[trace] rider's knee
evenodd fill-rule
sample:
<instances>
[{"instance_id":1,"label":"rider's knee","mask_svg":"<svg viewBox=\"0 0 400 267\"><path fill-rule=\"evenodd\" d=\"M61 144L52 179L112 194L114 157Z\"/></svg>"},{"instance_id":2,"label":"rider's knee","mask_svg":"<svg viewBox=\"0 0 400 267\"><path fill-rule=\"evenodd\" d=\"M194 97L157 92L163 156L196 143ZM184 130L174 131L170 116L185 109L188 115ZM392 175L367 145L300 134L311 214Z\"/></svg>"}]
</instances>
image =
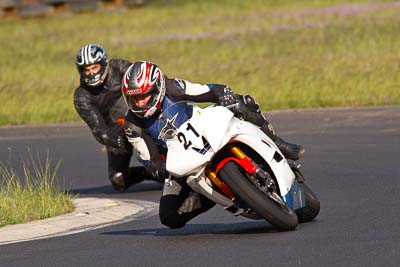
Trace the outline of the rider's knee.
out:
<instances>
[{"instance_id":1,"label":"rider's knee","mask_svg":"<svg viewBox=\"0 0 400 267\"><path fill-rule=\"evenodd\" d=\"M115 173L111 173L109 176L110 181L114 189L118 191L122 191L125 190L125 186L124 175L122 172L117 172Z\"/></svg>"},{"instance_id":2,"label":"rider's knee","mask_svg":"<svg viewBox=\"0 0 400 267\"><path fill-rule=\"evenodd\" d=\"M184 227L186 223L179 222L178 218L175 214L169 213L168 214L164 213L160 213L160 222L164 225L172 229L178 229Z\"/></svg>"},{"instance_id":3,"label":"rider's knee","mask_svg":"<svg viewBox=\"0 0 400 267\"><path fill-rule=\"evenodd\" d=\"M180 215L177 211L176 202L176 196L174 195L167 195L162 197L160 201L159 214L160 222L164 225L168 226L170 228L175 229L184 227L186 223L187 222L183 221Z\"/></svg>"}]
</instances>

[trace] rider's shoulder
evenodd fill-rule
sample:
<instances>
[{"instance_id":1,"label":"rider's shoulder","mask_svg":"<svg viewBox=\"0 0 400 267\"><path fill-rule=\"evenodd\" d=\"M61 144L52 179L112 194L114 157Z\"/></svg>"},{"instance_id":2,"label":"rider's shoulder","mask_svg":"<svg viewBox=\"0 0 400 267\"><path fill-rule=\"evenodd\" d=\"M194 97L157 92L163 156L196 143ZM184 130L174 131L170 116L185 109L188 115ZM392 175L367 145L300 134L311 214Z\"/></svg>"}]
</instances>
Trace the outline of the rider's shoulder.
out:
<instances>
[{"instance_id":1,"label":"rider's shoulder","mask_svg":"<svg viewBox=\"0 0 400 267\"><path fill-rule=\"evenodd\" d=\"M109 61L109 65L110 69L117 70L121 70L121 72L125 72L129 67L132 63L129 61L124 59L120 59L116 58L117 59L110 59Z\"/></svg>"},{"instance_id":2,"label":"rider's shoulder","mask_svg":"<svg viewBox=\"0 0 400 267\"><path fill-rule=\"evenodd\" d=\"M186 88L186 81L182 79L176 78L166 78L166 87L168 91L175 91L177 90L181 92L184 92Z\"/></svg>"},{"instance_id":3,"label":"rider's shoulder","mask_svg":"<svg viewBox=\"0 0 400 267\"><path fill-rule=\"evenodd\" d=\"M90 90L81 84L75 89L74 94L76 96L83 96L90 95Z\"/></svg>"}]
</instances>

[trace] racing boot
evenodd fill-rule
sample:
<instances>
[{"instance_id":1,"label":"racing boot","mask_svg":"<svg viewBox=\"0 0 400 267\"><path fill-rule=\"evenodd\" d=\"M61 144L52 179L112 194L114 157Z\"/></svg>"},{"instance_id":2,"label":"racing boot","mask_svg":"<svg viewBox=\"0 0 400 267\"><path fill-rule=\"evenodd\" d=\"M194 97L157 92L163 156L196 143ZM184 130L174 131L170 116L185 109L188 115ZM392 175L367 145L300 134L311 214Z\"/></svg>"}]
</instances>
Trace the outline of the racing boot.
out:
<instances>
[{"instance_id":1,"label":"racing boot","mask_svg":"<svg viewBox=\"0 0 400 267\"><path fill-rule=\"evenodd\" d=\"M271 138L278 147L285 157L294 161L300 159L303 155L305 151L305 149L303 146L287 142L278 136L276 134L271 124L266 120L265 121L264 125L260 128L267 136Z\"/></svg>"}]
</instances>

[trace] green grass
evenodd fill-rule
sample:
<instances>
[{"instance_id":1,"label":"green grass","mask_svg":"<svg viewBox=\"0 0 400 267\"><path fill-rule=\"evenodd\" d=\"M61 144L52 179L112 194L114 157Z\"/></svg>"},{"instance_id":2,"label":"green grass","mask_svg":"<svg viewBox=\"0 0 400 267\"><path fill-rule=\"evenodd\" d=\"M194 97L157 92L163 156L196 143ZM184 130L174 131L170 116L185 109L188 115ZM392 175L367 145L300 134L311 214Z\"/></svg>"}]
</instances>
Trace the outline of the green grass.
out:
<instances>
[{"instance_id":1,"label":"green grass","mask_svg":"<svg viewBox=\"0 0 400 267\"><path fill-rule=\"evenodd\" d=\"M0 31L2 35L0 49L0 125L73 121L79 119L72 105L72 97L79 80L74 64L74 58L79 47L87 43L99 43L103 45L111 58L123 58L131 60L150 60L158 64L168 76L183 78L195 82L228 84L238 93L248 93L255 96L264 110L273 109L343 106L351 107L396 104L400 103L400 81L399 68L400 26L399 7L389 0L385 4L381 1L307 0L294 1L286 0L225 0L213 1L155 0L150 4L139 9L125 10L115 12L101 11L91 14L69 15L39 19L0 19Z\"/></svg>"},{"instance_id":2,"label":"green grass","mask_svg":"<svg viewBox=\"0 0 400 267\"><path fill-rule=\"evenodd\" d=\"M42 164L40 160L30 157L29 161L23 163L24 176L23 179L19 178L14 169L8 165L0 162L0 194L0 227L6 225L22 223L52 217L73 211L72 196L68 193L63 192L56 188L55 182L56 176L60 163L57 163L53 170L48 159Z\"/></svg>"}]
</instances>

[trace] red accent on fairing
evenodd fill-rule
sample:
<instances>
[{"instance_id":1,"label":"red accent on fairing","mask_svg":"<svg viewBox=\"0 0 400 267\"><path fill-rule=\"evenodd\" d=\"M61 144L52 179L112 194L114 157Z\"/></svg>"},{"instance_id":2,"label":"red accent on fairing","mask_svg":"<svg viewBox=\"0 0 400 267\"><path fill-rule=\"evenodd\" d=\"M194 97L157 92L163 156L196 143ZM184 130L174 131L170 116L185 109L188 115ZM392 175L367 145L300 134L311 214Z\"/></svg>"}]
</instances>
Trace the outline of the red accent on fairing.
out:
<instances>
[{"instance_id":1,"label":"red accent on fairing","mask_svg":"<svg viewBox=\"0 0 400 267\"><path fill-rule=\"evenodd\" d=\"M229 161L233 161L237 163L242 167L250 174L252 174L256 172L256 167L248 158L244 158L240 160L234 157L228 157L230 158L226 158L219 163L216 169L216 171L217 175L222 168L222 167L226 165Z\"/></svg>"}]
</instances>

